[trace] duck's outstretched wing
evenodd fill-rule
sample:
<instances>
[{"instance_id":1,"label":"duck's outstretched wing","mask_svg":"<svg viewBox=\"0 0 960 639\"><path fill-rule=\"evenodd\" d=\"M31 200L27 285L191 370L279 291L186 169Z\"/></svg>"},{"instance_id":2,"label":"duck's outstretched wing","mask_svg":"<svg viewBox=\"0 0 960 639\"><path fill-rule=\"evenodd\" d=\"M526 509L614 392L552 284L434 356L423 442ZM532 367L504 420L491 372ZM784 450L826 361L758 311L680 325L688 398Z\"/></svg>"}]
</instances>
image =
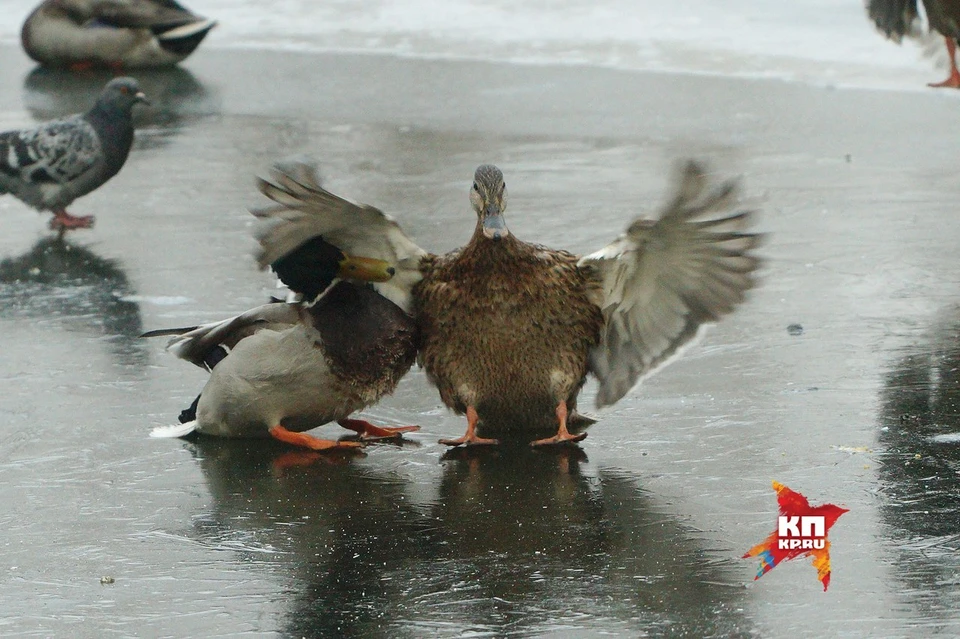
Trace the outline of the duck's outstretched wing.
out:
<instances>
[{"instance_id":1,"label":"duck's outstretched wing","mask_svg":"<svg viewBox=\"0 0 960 639\"><path fill-rule=\"evenodd\" d=\"M732 311L754 284L754 272L760 261L750 253L762 236L746 232L751 220L750 212L728 212L736 197L737 182L729 181L711 190L703 167L691 160L682 170L675 197L664 209L658 221L636 220L621 237L601 250L581 258L579 265L592 285L591 298L602 310L604 319L600 343L590 352L590 371L599 378L600 386L596 401L599 408L616 402L644 377L663 365L697 334L700 327Z\"/></svg>"},{"instance_id":2,"label":"duck's outstretched wing","mask_svg":"<svg viewBox=\"0 0 960 639\"><path fill-rule=\"evenodd\" d=\"M240 341L262 330L283 330L297 324L300 320L298 305L277 302L260 306L227 320L191 327L153 330L143 334L143 338L166 336L174 336L166 348L180 358L207 370L212 370Z\"/></svg>"},{"instance_id":3,"label":"duck's outstretched wing","mask_svg":"<svg viewBox=\"0 0 960 639\"><path fill-rule=\"evenodd\" d=\"M408 237L393 218L374 207L354 204L331 193L321 186L315 162L308 158L300 157L279 162L272 167L272 180L260 178L257 183L260 191L278 205L251 211L262 222L255 234L261 246L256 259L262 269L282 259L297 256L296 262L310 262L310 255L295 256L298 251L309 252L316 244L313 239L319 237L347 254L382 260L393 266L396 272L389 281L376 284L375 289L409 313L412 309L411 289L421 278L419 267L421 259L428 254Z\"/></svg>"},{"instance_id":4,"label":"duck's outstretched wing","mask_svg":"<svg viewBox=\"0 0 960 639\"><path fill-rule=\"evenodd\" d=\"M920 31L917 26L918 13L917 0L867 0L866 9L869 17L886 37L899 43L904 36L919 35Z\"/></svg>"}]
</instances>

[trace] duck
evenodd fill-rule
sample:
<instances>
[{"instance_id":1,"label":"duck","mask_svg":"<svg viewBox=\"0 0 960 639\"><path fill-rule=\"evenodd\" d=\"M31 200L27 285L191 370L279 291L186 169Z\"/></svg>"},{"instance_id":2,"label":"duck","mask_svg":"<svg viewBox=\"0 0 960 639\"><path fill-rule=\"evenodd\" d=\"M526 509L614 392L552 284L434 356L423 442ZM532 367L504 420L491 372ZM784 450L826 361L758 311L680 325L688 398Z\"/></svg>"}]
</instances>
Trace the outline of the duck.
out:
<instances>
[{"instance_id":1,"label":"duck","mask_svg":"<svg viewBox=\"0 0 960 639\"><path fill-rule=\"evenodd\" d=\"M0 132L0 195L11 194L33 208L42 211L53 211L50 228L62 230L93 227L94 216L73 216L65 209L76 199L100 187L118 173L125 163L134 140L133 107L138 104L150 104L135 78L121 77L109 81L94 104L87 112L43 123L36 127Z\"/></svg>"},{"instance_id":2,"label":"duck","mask_svg":"<svg viewBox=\"0 0 960 639\"><path fill-rule=\"evenodd\" d=\"M149 331L143 337L173 336L167 347L174 355L209 371L211 375L194 403L180 414L179 424L154 428L152 438L186 437L195 434L233 438L269 438L317 451L356 449L368 441L394 438L419 430L419 426L382 427L349 416L392 392L416 359L416 326L409 315L374 289L379 285L388 286L395 270L384 261L348 255L325 238L313 238L291 257L274 261L272 268L279 278L295 295L295 301L274 301L225 320L199 326ZM332 421L359 434L359 441L338 441L320 438L304 432Z\"/></svg>"},{"instance_id":3,"label":"duck","mask_svg":"<svg viewBox=\"0 0 960 639\"><path fill-rule=\"evenodd\" d=\"M950 71L948 77L940 82L929 83L928 86L936 88L960 88L960 71L957 66L956 55L957 42L960 37L960 0L922 0L930 30L938 32L944 38L948 56ZM917 36L918 7L917 0L868 0L866 7L868 15L878 28L887 38L899 43L904 36Z\"/></svg>"},{"instance_id":4,"label":"duck","mask_svg":"<svg viewBox=\"0 0 960 639\"><path fill-rule=\"evenodd\" d=\"M45 0L28 16L21 30L21 43L28 56L42 65L80 69L103 67L122 69L173 66L188 57L199 45L217 22L196 15L174 0Z\"/></svg>"},{"instance_id":5,"label":"duck","mask_svg":"<svg viewBox=\"0 0 960 639\"><path fill-rule=\"evenodd\" d=\"M463 437L439 440L449 446L493 445L501 440L484 434L498 434L539 447L580 442L587 433L571 431L571 419L576 416L577 400L588 374L598 380L597 408L613 405L643 379L663 367L700 333L701 328L732 312L755 284L760 260L755 251L763 236L750 230L755 212L733 209L739 183L732 179L713 186L704 165L691 159L679 172L672 195L656 220L635 219L620 236L597 252L582 256L520 240L506 224L507 191L502 170L488 163L477 167L468 197L476 217L473 233L465 246L442 255L428 253L414 244L393 219L372 206L354 204L321 188L310 178L316 167L300 164L279 183L260 182L261 191L280 205L259 215L271 223L258 232L260 266L309 248L304 239L350 230L351 250L394 264L397 273L391 281L413 303L409 309L419 332L417 359L445 405L468 421Z\"/></svg>"}]
</instances>

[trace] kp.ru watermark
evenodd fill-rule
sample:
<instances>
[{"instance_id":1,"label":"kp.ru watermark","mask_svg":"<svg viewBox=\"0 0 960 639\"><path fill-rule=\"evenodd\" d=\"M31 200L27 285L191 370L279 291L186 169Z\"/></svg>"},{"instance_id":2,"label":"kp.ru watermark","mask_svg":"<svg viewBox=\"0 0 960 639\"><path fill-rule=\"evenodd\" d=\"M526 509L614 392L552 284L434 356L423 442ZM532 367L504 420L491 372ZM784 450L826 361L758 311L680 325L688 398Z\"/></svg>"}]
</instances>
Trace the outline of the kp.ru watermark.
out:
<instances>
[{"instance_id":1,"label":"kp.ru watermark","mask_svg":"<svg viewBox=\"0 0 960 639\"><path fill-rule=\"evenodd\" d=\"M813 507L805 496L775 481L772 486L777 493L779 512L776 531L744 554L743 558L757 556L760 560L760 566L755 579L758 579L783 561L810 555L824 589L828 588L831 575L828 534L830 529L848 509L829 504Z\"/></svg>"}]
</instances>

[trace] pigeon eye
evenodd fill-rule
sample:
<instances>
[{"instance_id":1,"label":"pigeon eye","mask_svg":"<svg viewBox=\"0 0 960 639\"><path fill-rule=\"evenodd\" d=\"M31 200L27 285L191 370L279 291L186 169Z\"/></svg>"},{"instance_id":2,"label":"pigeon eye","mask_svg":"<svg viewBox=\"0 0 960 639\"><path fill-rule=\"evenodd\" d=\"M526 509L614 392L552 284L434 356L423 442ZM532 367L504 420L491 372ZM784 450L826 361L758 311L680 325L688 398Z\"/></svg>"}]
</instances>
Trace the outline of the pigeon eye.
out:
<instances>
[{"instance_id":1,"label":"pigeon eye","mask_svg":"<svg viewBox=\"0 0 960 639\"><path fill-rule=\"evenodd\" d=\"M473 190L479 192L479 188L477 183L475 182L473 185Z\"/></svg>"},{"instance_id":2,"label":"pigeon eye","mask_svg":"<svg viewBox=\"0 0 960 639\"><path fill-rule=\"evenodd\" d=\"M125 94L129 94L129 88L125 86L122 86L120 89L121 93Z\"/></svg>"}]
</instances>

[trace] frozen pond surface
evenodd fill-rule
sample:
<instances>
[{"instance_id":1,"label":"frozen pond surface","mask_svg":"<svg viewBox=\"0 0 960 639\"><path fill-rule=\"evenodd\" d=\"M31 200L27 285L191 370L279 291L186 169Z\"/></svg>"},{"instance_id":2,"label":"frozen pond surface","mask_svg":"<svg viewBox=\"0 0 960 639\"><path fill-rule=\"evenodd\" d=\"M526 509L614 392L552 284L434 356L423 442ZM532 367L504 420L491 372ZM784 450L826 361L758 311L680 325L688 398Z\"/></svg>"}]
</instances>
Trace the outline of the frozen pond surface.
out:
<instances>
[{"instance_id":1,"label":"frozen pond surface","mask_svg":"<svg viewBox=\"0 0 960 639\"><path fill-rule=\"evenodd\" d=\"M953 636L960 632L958 538L960 267L954 132L960 119L956 94L835 89L770 80L350 55L211 50L178 71L140 75L156 107L141 115L137 143L125 168L111 183L74 204L74 213L98 215L96 229L53 242L42 218L12 198L0 198L0 417L0 634L7 636L384 636L664 636ZM761 228L768 233L762 285L739 311L681 359L606 412L575 455L511 451L448 457L436 439L462 433L462 420L448 413L417 370L370 417L384 423L423 425L407 444L370 446L365 457L309 459L276 445L148 440L149 428L171 422L202 385L205 375L136 337L141 331L226 317L266 300L271 280L252 265L248 206L259 203L251 178L279 156L303 150L320 157L331 189L393 213L421 246L443 251L466 241L473 223L466 196L474 166L491 160L503 168L511 187L509 223L518 236L577 251L596 249L620 232L634 214L657 210L673 161L691 155L709 158L720 175L743 174L747 204L762 209ZM831 531L833 581L824 594L807 559L784 564L755 583L756 562L739 557L773 529L777 510L771 480L850 510ZM35 72L14 47L0 48L0 129L83 109L104 80Z\"/></svg>"}]
</instances>

